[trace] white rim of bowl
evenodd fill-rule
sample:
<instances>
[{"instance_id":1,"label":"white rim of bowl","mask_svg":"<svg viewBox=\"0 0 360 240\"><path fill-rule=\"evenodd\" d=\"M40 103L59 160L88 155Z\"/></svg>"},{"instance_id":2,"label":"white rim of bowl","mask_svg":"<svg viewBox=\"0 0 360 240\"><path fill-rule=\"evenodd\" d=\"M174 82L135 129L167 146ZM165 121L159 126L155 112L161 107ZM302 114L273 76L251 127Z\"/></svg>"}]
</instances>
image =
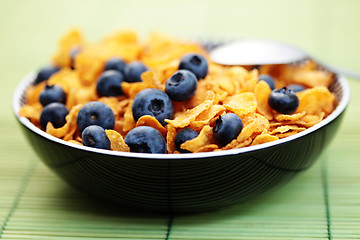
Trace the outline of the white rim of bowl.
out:
<instances>
[{"instance_id":1,"label":"white rim of bowl","mask_svg":"<svg viewBox=\"0 0 360 240\"><path fill-rule=\"evenodd\" d=\"M18 115L21 106L20 99L28 86L31 85L35 78L35 72L31 72L22 79L15 91L13 98L13 110L16 116L21 123L30 130L39 135L51 141L70 147L85 151L120 157L144 159L163 159L167 160L172 159L191 159L210 158L222 156L228 156L255 151L261 149L269 148L278 145L300 138L317 130L328 124L338 117L345 109L349 102L350 98L350 87L345 77L341 75L336 75L338 81L342 89L342 97L335 110L326 118L319 123L303 131L288 137L274 141L257 145L234 149L211 152L180 154L155 154L145 153L123 152L100 149L78 145L55 137L38 128L26 118Z\"/></svg>"}]
</instances>

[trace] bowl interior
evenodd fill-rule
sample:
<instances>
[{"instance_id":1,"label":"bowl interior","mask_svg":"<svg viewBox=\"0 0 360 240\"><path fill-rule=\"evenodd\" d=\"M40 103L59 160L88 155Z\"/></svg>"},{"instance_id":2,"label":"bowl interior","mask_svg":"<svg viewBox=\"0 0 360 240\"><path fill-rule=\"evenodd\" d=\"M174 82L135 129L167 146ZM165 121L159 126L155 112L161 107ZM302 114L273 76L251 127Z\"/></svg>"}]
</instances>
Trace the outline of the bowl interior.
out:
<instances>
[{"instance_id":1,"label":"bowl interior","mask_svg":"<svg viewBox=\"0 0 360 240\"><path fill-rule=\"evenodd\" d=\"M13 110L16 116L21 123L32 131L50 140L76 148L88 151L97 152L104 154L127 157L165 159L190 159L239 154L241 153L255 151L259 149L270 147L279 144L298 138L317 130L337 118L345 109L348 104L350 97L350 89L347 81L344 76L336 74L333 82L329 88L337 97L337 105L335 110L325 119L314 126L294 135L275 141L258 145L235 149L211 152L184 154L157 154L135 153L120 152L98 149L82 146L67 142L50 135L38 128L27 119L18 115L19 110L25 103L25 91L27 87L33 84L36 74L35 72L31 72L21 81L15 91L13 98ZM213 44L208 41L206 48L210 48L214 46L219 46L218 41Z\"/></svg>"}]
</instances>

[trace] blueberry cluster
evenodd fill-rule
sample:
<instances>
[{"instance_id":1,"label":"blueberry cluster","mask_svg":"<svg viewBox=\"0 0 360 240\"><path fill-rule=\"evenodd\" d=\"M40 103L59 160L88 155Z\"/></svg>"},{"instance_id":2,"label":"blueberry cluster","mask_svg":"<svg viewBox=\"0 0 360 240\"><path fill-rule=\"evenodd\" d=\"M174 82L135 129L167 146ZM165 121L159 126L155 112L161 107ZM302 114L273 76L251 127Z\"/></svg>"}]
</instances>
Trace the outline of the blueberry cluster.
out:
<instances>
[{"instance_id":1,"label":"blueberry cluster","mask_svg":"<svg viewBox=\"0 0 360 240\"><path fill-rule=\"evenodd\" d=\"M144 89L137 94L132 103L132 111L135 122L144 115L154 116L164 127L167 123L164 119L172 119L174 114L173 101L179 102L191 99L197 91L198 81L206 77L208 73L208 63L202 55L192 53L184 55L179 62L178 70L165 82L165 91L153 88ZM86 146L105 149L110 149L111 145L105 130L114 128L115 122L115 117L111 108L102 102L94 101L86 104L81 108L77 116L77 126L82 135L83 143ZM115 97L123 95L122 82L142 82L141 74L150 69L142 63L138 61L127 63L120 58L112 57L105 64L103 73L98 78L96 84L96 90L98 97ZM69 112L66 106L66 95L63 89L57 85L46 85L40 96L39 101L44 107L39 121L44 130L50 121L55 128L62 127L66 122L65 118ZM166 153L166 141L159 131L151 127L141 126L133 129L126 135L125 141L132 152L151 153ZM259 81L264 81L268 84L272 91L268 99L268 103L271 108L279 113L288 114L294 113L300 104L295 92L304 90L305 86L294 84L276 90L274 78L266 73L259 76ZM213 128L214 136L219 145L225 146L238 136L242 130L243 124L239 116L233 113L228 113L218 117ZM198 132L190 128L179 130L175 138L176 149L182 154L190 152L180 147L183 143L198 136ZM55 66L47 66L39 71L34 83L36 84L46 81L60 69ZM81 48L74 48L70 53L70 67L75 68L75 58L80 52Z\"/></svg>"},{"instance_id":2,"label":"blueberry cluster","mask_svg":"<svg viewBox=\"0 0 360 240\"><path fill-rule=\"evenodd\" d=\"M269 86L272 91L268 99L268 103L271 108L279 113L286 114L290 114L294 113L297 109L299 105L299 100L297 96L296 97L296 92L299 92L305 90L306 88L305 86L298 84L291 84L286 87L280 89L276 89L275 86L275 82L273 77L267 74L263 74L259 75L259 81L265 81Z\"/></svg>"},{"instance_id":3,"label":"blueberry cluster","mask_svg":"<svg viewBox=\"0 0 360 240\"><path fill-rule=\"evenodd\" d=\"M174 73L167 81L165 85L165 92L158 89L149 88L141 91L136 95L132 104L132 109L134 120L137 121L141 116L148 115L155 117L162 125L166 125L165 119L172 119L174 111L172 101L185 101L193 97L196 91L198 78L199 79L205 78L208 72L208 65L206 60L203 56L196 54L187 54L181 60L179 66L179 70ZM125 137L125 141L132 152L161 153L166 153L166 143L161 134L156 129L149 127L137 127L130 131ZM181 144L188 140L195 138L198 134L197 132L191 129L184 129L177 134L175 142L178 151L182 153L188 152L180 147ZM139 63L135 62L130 68L125 68L126 78L132 75L129 73L136 72L133 68L143 69ZM135 83L137 78L133 77Z\"/></svg>"},{"instance_id":4,"label":"blueberry cluster","mask_svg":"<svg viewBox=\"0 0 360 240\"><path fill-rule=\"evenodd\" d=\"M113 129L115 124L115 117L113 112L111 108L105 104L97 101L93 101L86 104L81 108L77 116L77 124L78 128L82 134L83 144L86 146L93 147L97 148L110 149L110 142L106 134L105 129Z\"/></svg>"},{"instance_id":5,"label":"blueberry cluster","mask_svg":"<svg viewBox=\"0 0 360 240\"><path fill-rule=\"evenodd\" d=\"M44 89L40 94L39 99L40 102L44 107L40 116L40 124L43 129L46 129L48 122L51 122L55 128L62 127L66 122L65 117L69 112L65 105L66 99L66 94L60 86L56 85L51 85L53 86L46 85ZM50 65L42 68L37 74L35 79L34 84L38 84L46 81L54 74L60 70L60 68L55 66Z\"/></svg>"},{"instance_id":6,"label":"blueberry cluster","mask_svg":"<svg viewBox=\"0 0 360 240\"><path fill-rule=\"evenodd\" d=\"M198 54L187 54L181 58L178 69L167 81L165 85L165 91L151 88L140 91L136 96L132 104L133 119L136 121L144 115L154 116L162 125L166 125L165 119L172 119L174 111L172 101L186 101L193 97L196 91L199 80L205 78L208 73L208 64L205 58ZM94 101L86 104L81 108L77 116L77 126L82 135L83 145L91 147L105 149L111 149L110 142L106 134L105 129L114 129L115 119L113 111L105 103ZM96 90L98 97L115 97L123 95L122 86L122 82L142 82L141 74L150 69L141 62L135 61L128 64L120 58L114 57L108 60L105 64L103 73L98 77L96 85ZM65 105L66 101L66 95L63 89L57 85L47 85L40 95L40 101L44 108L40 118L41 126L45 129L48 122L51 122L55 128L62 127L66 122L65 117L69 112ZM133 129L125 136L125 141L132 152L151 153L167 153L165 140L158 130L151 127L140 126ZM198 136L197 132L190 128L186 128L179 131L176 136L175 143L177 150L182 153L187 153L188 151L181 148L181 144ZM48 66L39 71L35 84L48 80L59 68L52 66ZM81 48L77 47L71 50L69 54L70 58L70 68L75 69L75 57L81 52ZM224 116L225 124L228 117ZM219 133L220 139L223 133ZM214 127L221 130L222 128Z\"/></svg>"}]
</instances>

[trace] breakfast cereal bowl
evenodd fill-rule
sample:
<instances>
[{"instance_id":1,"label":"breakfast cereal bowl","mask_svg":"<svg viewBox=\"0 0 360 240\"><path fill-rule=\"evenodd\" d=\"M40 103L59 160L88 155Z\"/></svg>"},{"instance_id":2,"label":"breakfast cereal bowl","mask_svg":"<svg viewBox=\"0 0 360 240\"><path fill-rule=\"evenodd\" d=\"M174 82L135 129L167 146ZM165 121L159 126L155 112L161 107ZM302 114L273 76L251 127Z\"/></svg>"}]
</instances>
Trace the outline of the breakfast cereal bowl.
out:
<instances>
[{"instance_id":1,"label":"breakfast cereal bowl","mask_svg":"<svg viewBox=\"0 0 360 240\"><path fill-rule=\"evenodd\" d=\"M287 182L297 174L309 168L330 143L339 127L349 101L350 91L347 81L343 76L336 75L330 89L337 96L337 102L335 110L319 123L299 133L276 141L235 149L211 152L180 154L155 154L113 151L86 147L62 140L48 134L33 124L27 118L19 116L19 110L25 102L25 89L34 82L36 73L29 73L18 86L13 97L13 110L24 134L30 144L38 156L45 164L62 178L72 185L96 196L119 204L152 211L171 212L193 212L211 210L246 201L277 187Z\"/></svg>"}]
</instances>

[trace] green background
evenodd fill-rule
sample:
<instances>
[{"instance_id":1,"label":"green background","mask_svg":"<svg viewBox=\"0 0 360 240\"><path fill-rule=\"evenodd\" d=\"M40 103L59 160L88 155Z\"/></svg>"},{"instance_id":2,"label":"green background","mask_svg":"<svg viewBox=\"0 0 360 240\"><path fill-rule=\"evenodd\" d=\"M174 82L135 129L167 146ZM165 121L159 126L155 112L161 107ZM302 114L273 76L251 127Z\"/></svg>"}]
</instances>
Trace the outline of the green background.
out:
<instances>
[{"instance_id":1,"label":"green background","mask_svg":"<svg viewBox=\"0 0 360 240\"><path fill-rule=\"evenodd\" d=\"M169 226L169 219L165 216L131 212L118 206L107 205L71 188L39 162L20 132L11 109L11 100L15 85L30 71L47 64L56 47L58 38L70 28L76 26L83 30L88 39L95 41L101 39L104 35L121 28L133 28L143 35L154 30L173 34L217 37L221 38L247 36L276 39L296 45L324 61L360 72L360 1L354 0L331 1L292 0L270 1L263 0L241 1L232 0L212 1L198 0L167 1L163 0L144 1L115 0L109 1L92 0L86 1L0 0L0 205L0 239L221 239L360 239L360 129L359 125L360 111L360 80L349 79L352 93L351 102L340 130L331 145L314 166L279 190L251 201L214 212L200 214L176 216Z\"/></svg>"}]
</instances>

